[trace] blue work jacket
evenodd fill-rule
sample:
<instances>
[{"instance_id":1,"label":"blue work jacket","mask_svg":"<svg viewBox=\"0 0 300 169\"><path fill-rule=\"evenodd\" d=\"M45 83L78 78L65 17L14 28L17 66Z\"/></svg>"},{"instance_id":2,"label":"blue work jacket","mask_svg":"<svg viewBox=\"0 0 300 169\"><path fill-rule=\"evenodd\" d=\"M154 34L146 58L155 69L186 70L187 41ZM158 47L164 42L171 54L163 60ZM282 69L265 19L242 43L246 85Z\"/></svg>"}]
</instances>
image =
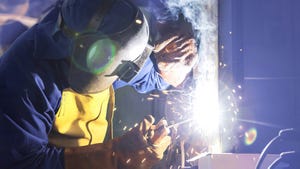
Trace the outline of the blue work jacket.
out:
<instances>
[{"instance_id":1,"label":"blue work jacket","mask_svg":"<svg viewBox=\"0 0 300 169\"><path fill-rule=\"evenodd\" d=\"M64 168L63 149L53 146L48 143L48 135L51 130L54 120L55 115L60 105L62 91L69 86L67 79L72 41L65 36L58 28L58 19L60 8L56 7L39 23L21 35L0 59L0 169L10 168L17 169L29 168L27 169L60 169ZM144 93L156 89L166 89L169 85L162 80L155 69L150 57L137 76L128 83L123 82L119 80L115 82L114 87L117 88L127 85L131 85L139 92Z\"/></svg>"}]
</instances>

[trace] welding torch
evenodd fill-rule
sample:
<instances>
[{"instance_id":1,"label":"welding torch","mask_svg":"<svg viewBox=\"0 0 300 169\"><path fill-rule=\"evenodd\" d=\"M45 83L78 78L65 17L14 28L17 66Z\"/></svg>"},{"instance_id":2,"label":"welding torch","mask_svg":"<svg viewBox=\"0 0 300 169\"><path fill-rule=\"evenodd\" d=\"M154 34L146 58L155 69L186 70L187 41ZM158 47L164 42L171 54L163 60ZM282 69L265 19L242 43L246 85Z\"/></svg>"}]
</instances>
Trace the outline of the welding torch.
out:
<instances>
[{"instance_id":1,"label":"welding torch","mask_svg":"<svg viewBox=\"0 0 300 169\"><path fill-rule=\"evenodd\" d=\"M170 129L174 127L176 127L180 125L188 123L194 120L192 119L188 119L181 121L167 126L166 128Z\"/></svg>"},{"instance_id":2,"label":"welding torch","mask_svg":"<svg viewBox=\"0 0 300 169\"><path fill-rule=\"evenodd\" d=\"M172 124L167 126L166 123L167 122L163 119L162 119L156 124L158 125L153 125L148 132L148 141L153 144L160 141L162 138L169 134L169 130L172 128L188 123L194 120L195 119L188 119ZM166 132L167 129L167 133L163 133L161 132Z\"/></svg>"}]
</instances>

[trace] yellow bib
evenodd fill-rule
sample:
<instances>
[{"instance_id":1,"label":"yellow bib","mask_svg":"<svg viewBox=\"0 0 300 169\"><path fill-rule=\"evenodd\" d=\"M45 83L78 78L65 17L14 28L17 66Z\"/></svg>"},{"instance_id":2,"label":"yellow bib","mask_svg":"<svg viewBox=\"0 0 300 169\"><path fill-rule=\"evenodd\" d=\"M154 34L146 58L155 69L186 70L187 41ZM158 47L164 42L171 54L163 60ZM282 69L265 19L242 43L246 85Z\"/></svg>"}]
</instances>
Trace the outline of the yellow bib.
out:
<instances>
[{"instance_id":1,"label":"yellow bib","mask_svg":"<svg viewBox=\"0 0 300 169\"><path fill-rule=\"evenodd\" d=\"M103 142L107 133L108 127L109 122L111 125L113 107L114 105L114 91L111 87L103 91L95 94L89 94L83 95L77 93L71 89L65 89L62 94L61 104L56 116L52 131L49 135L49 142L57 146L64 147L71 147L88 145ZM106 117L108 113L109 117Z\"/></svg>"}]
</instances>

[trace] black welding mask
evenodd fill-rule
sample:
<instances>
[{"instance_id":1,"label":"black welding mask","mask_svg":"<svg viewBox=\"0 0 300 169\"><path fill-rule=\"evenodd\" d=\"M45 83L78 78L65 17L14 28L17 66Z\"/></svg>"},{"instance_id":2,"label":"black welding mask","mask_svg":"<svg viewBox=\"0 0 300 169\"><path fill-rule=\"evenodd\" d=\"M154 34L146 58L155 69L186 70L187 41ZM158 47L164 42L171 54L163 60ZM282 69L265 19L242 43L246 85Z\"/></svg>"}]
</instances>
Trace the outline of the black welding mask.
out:
<instances>
[{"instance_id":1,"label":"black welding mask","mask_svg":"<svg viewBox=\"0 0 300 169\"><path fill-rule=\"evenodd\" d=\"M84 8L85 12L80 11L79 13L74 14L75 17L81 12L90 20L82 26L78 26L72 22L67 20L62 22L61 28L66 35L72 37L74 43L69 74L69 83L71 88L80 93L94 93L99 92L107 88L118 78L128 82L135 76L144 62L151 52L150 46L148 45L149 31L148 24L141 10L131 3L125 0L106 0L100 1L97 8L89 17L86 13L91 12L95 5L85 4L92 9ZM73 5L72 3L66 8L67 12L62 12L63 21L70 12L68 10L76 5L83 5L81 4L76 4L74 0ZM89 3L93 2L82 0L77 0L76 2Z\"/></svg>"}]
</instances>

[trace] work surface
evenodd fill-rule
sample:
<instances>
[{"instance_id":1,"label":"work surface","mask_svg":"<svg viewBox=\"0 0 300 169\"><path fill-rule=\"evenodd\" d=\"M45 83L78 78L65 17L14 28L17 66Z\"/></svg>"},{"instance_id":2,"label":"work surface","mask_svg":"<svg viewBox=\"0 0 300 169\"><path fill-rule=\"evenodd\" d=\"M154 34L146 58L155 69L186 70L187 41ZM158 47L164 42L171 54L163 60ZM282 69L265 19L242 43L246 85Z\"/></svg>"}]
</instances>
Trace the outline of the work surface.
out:
<instances>
[{"instance_id":1,"label":"work surface","mask_svg":"<svg viewBox=\"0 0 300 169\"><path fill-rule=\"evenodd\" d=\"M198 161L198 169L255 169L260 154L237 154L226 153L222 154L211 154L201 158ZM263 169L266 169L275 159L279 157L279 155L275 154L271 154L266 157L262 166Z\"/></svg>"}]
</instances>

